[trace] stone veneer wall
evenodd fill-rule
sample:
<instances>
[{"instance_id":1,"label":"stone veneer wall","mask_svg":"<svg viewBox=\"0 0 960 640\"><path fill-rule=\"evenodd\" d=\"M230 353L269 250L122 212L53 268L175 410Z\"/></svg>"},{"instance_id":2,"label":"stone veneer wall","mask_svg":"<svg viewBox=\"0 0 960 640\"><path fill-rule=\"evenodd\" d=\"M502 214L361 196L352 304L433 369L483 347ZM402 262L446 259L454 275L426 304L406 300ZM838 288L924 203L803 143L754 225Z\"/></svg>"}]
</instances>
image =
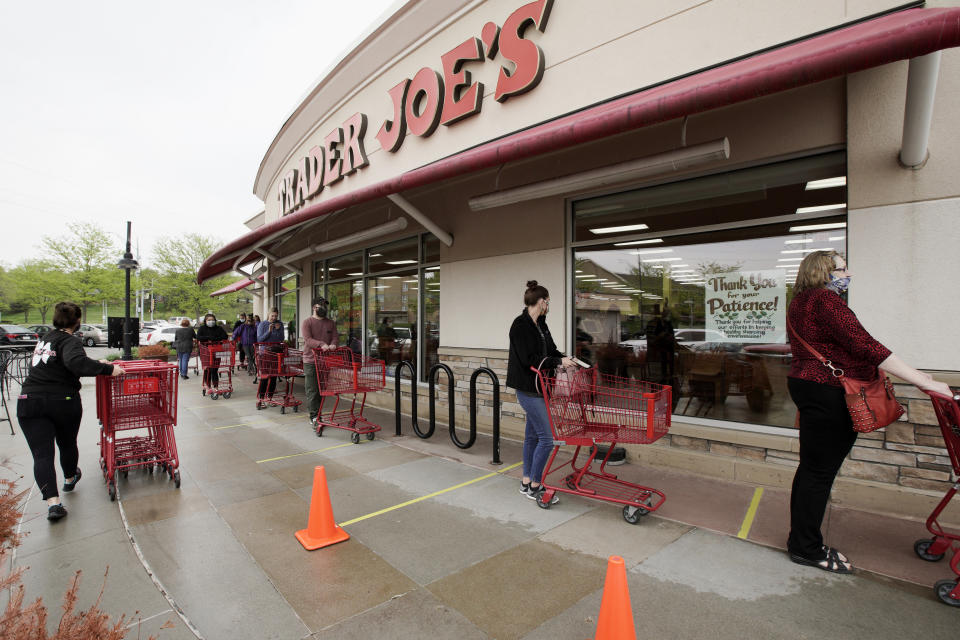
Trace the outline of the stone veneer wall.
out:
<instances>
[{"instance_id":1,"label":"stone veneer wall","mask_svg":"<svg viewBox=\"0 0 960 640\"><path fill-rule=\"evenodd\" d=\"M908 411L900 421L882 430L860 435L835 484L833 498L836 503L917 517L924 517L955 480L931 401L911 385L895 384L897 395ZM790 434L767 434L684 423L682 416L675 416L671 432L652 445L627 445L628 458L642 463L686 470L700 474L761 485L789 488L798 459L799 440ZM469 378L477 367L488 367L496 373L501 383L501 432L504 437L519 439L523 436L525 415L513 392L505 387L507 359L506 350L475 349L440 347L440 359L453 370L455 378L456 421L459 428L469 427ZM489 433L492 422L493 386L484 375L478 379L478 430ZM437 420L447 422L447 391L445 376L441 374L437 405ZM393 409L393 383L390 379L384 393L371 397L372 404ZM426 388L418 389L418 413L421 425L425 428L428 407ZM960 372L937 375L952 385L960 385ZM401 392L404 399L404 412L409 412L409 381L405 381ZM409 434L408 418L403 430ZM392 430L392 425L384 425L385 430Z\"/></svg>"}]
</instances>

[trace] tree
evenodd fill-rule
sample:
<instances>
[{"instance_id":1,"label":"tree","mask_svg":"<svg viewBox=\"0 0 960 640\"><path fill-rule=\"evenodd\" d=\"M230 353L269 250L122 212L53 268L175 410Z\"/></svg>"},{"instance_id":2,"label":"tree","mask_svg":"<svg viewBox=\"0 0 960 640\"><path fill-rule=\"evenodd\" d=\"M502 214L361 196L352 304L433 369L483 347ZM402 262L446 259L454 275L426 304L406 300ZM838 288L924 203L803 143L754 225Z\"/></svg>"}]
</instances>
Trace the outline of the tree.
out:
<instances>
[{"instance_id":1,"label":"tree","mask_svg":"<svg viewBox=\"0 0 960 640\"><path fill-rule=\"evenodd\" d=\"M51 262L39 260L26 260L12 270L10 274L17 286L16 301L25 307L25 318L30 309L37 308L41 315L41 323L46 324L49 311L59 302L64 300L68 295L68 288L61 272L56 269Z\"/></svg>"},{"instance_id":2,"label":"tree","mask_svg":"<svg viewBox=\"0 0 960 640\"><path fill-rule=\"evenodd\" d=\"M221 246L217 240L196 234L187 234L180 238L161 238L154 247L154 262L160 277L154 283L154 293L163 296L168 309L176 309L190 312L197 318L209 310L226 310L230 306L228 302L210 297L210 293L231 283L231 276L223 276L208 280L201 284L196 284L196 276L204 260ZM234 304L237 296L231 296Z\"/></svg>"},{"instance_id":3,"label":"tree","mask_svg":"<svg viewBox=\"0 0 960 640\"><path fill-rule=\"evenodd\" d=\"M54 267L69 276L64 278L66 295L83 308L84 320L87 321L87 308L91 303L98 302L104 298L114 297L118 287L122 287L122 274L115 264L120 254L110 236L98 226L92 223L72 223L68 225L69 234L58 237L43 237L42 247L47 257Z\"/></svg>"}]
</instances>

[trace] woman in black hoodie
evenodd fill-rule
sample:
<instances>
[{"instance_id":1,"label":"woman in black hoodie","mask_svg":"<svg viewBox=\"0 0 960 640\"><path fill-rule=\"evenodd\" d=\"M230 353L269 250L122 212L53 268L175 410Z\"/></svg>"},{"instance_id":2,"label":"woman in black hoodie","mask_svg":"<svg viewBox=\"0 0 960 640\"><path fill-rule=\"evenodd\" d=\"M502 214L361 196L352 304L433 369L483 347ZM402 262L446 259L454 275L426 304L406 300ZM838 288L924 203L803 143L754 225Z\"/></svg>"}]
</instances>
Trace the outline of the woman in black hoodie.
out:
<instances>
[{"instance_id":1,"label":"woman in black hoodie","mask_svg":"<svg viewBox=\"0 0 960 640\"><path fill-rule=\"evenodd\" d=\"M201 343L218 342L226 341L228 337L223 327L218 324L214 314L208 313L204 318L203 324L198 330L196 336L197 341ZM203 369L204 383L214 388L218 387L219 379L218 366L211 366Z\"/></svg>"},{"instance_id":2,"label":"woman in black hoodie","mask_svg":"<svg viewBox=\"0 0 960 640\"><path fill-rule=\"evenodd\" d=\"M553 444L551 429L542 393L537 382L537 375L530 367L546 370L573 366L572 360L561 353L556 347L545 321L549 306L549 292L533 280L528 282L524 297L525 310L513 321L509 334L510 341L508 363L507 386L515 389L518 400L526 414L526 424L523 448L523 473L521 493L535 500L544 492L541 483L543 471ZM558 502L555 496L551 503Z\"/></svg>"},{"instance_id":3,"label":"woman in black hoodie","mask_svg":"<svg viewBox=\"0 0 960 640\"><path fill-rule=\"evenodd\" d=\"M55 444L60 453L60 465L65 477L63 490L69 492L73 490L81 476L78 460L77 438L82 415L80 376L119 375L125 372L120 366L87 358L80 339L73 335L81 323L82 312L79 306L71 302L61 302L56 305L53 320L54 329L43 336L36 345L27 378L23 383L17 406L17 417L34 459L34 476L43 498L48 504L48 520L55 521L67 515L66 509L61 505L54 462Z\"/></svg>"}]
</instances>

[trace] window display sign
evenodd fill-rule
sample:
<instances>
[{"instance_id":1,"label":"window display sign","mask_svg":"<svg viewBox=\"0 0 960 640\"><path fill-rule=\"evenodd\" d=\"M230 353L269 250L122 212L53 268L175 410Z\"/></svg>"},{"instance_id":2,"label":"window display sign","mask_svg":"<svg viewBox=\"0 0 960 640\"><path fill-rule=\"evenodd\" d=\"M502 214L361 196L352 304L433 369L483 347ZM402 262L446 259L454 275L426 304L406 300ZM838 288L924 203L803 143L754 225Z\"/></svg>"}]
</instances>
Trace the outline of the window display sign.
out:
<instances>
[{"instance_id":1,"label":"window display sign","mask_svg":"<svg viewBox=\"0 0 960 640\"><path fill-rule=\"evenodd\" d=\"M779 270L747 271L707 275L705 285L705 322L707 331L713 330L722 333L730 342L759 343L786 343L786 276L785 271Z\"/></svg>"}]
</instances>

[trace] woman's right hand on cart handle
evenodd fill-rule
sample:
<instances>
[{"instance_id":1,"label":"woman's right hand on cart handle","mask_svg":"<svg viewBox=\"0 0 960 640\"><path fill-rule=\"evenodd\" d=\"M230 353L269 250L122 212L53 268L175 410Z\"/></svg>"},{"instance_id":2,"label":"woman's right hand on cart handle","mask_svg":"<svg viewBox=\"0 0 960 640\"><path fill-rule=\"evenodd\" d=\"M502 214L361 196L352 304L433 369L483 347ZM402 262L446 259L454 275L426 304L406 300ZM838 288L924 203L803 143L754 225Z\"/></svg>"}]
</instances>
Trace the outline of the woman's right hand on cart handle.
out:
<instances>
[{"instance_id":1,"label":"woman's right hand on cart handle","mask_svg":"<svg viewBox=\"0 0 960 640\"><path fill-rule=\"evenodd\" d=\"M954 396L953 392L947 384L934 379L931 375L913 368L905 363L896 354L892 354L879 365L880 369L916 386L921 390L937 393L950 397Z\"/></svg>"},{"instance_id":2,"label":"woman's right hand on cart handle","mask_svg":"<svg viewBox=\"0 0 960 640\"><path fill-rule=\"evenodd\" d=\"M573 368L577 367L572 358L564 355L561 359L561 367L565 369Z\"/></svg>"},{"instance_id":3,"label":"woman's right hand on cart handle","mask_svg":"<svg viewBox=\"0 0 960 640\"><path fill-rule=\"evenodd\" d=\"M113 376L117 376L122 375L126 372L125 371L122 367L116 364L113 364L113 369L111 375Z\"/></svg>"}]
</instances>

